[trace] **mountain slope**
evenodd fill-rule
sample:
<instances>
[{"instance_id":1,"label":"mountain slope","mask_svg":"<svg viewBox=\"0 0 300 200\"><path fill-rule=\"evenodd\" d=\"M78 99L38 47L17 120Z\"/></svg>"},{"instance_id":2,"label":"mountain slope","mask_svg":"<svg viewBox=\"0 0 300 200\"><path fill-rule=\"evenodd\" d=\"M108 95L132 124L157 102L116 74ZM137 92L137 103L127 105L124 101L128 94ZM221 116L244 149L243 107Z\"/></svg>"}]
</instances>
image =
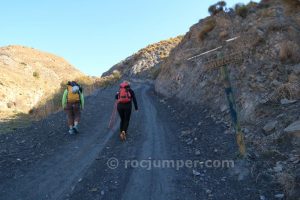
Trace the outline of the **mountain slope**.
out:
<instances>
[{"instance_id":1,"label":"mountain slope","mask_svg":"<svg viewBox=\"0 0 300 200\"><path fill-rule=\"evenodd\" d=\"M156 69L159 68L159 64L167 57L172 49L178 45L182 38L182 36L178 36L178 37L158 42L159 43L152 44L140 50L136 53L117 64L113 66L110 70L104 73L103 76L107 76L111 74L116 70L120 72L122 76L127 77L144 77L151 78Z\"/></svg>"},{"instance_id":2,"label":"mountain slope","mask_svg":"<svg viewBox=\"0 0 300 200\"><path fill-rule=\"evenodd\" d=\"M300 96L300 11L299 1L275 0L277 1L262 1L259 5L251 4L243 7L244 11L238 10L226 14L222 12L202 20L190 28L190 30L184 37L181 43L173 50L168 58L162 63L161 72L158 77L155 84L156 91L168 97L177 98L197 104L205 105L213 111L212 116L219 121L225 121L230 127L231 123L230 114L224 90L225 85L222 79L220 68L210 65L209 61L214 60L223 55L227 56L236 53L243 53L238 57L243 57L243 62L238 64L232 64L228 66L232 86L239 110L242 127L245 134L249 153L252 153L264 161L253 164L258 173L263 173L273 176L272 180L280 182L285 189L287 196L294 197L299 196L299 185L294 184L300 178L299 169L300 139L299 135L300 129L298 119L300 106L299 102ZM217 50L203 55L199 55L217 47ZM239 37L235 40L226 42L226 40Z\"/></svg>"},{"instance_id":3,"label":"mountain slope","mask_svg":"<svg viewBox=\"0 0 300 200\"><path fill-rule=\"evenodd\" d=\"M86 75L76 69L63 59L57 56L30 48L19 46L8 46L0 48L0 95L1 99L0 104L0 111L3 115L21 112L27 112L42 101L50 97L59 89L62 82L68 80L72 80Z\"/></svg>"}]
</instances>

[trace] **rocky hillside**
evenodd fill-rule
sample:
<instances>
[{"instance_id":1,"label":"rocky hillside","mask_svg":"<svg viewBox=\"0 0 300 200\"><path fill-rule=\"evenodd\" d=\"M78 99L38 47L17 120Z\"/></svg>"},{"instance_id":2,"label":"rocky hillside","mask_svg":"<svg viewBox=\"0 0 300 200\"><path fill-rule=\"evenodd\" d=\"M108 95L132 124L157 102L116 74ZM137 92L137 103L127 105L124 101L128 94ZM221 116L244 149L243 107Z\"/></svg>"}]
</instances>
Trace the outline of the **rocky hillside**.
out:
<instances>
[{"instance_id":1,"label":"rocky hillside","mask_svg":"<svg viewBox=\"0 0 300 200\"><path fill-rule=\"evenodd\" d=\"M243 130L245 134L249 153L253 154L256 161L253 170L257 169L270 181L277 181L281 183L290 199L298 199L300 190L299 182L300 178L300 124L299 119L300 101L300 4L299 0L281 0L269 1L265 0L258 4L252 3L245 6L237 6L236 10L232 10L227 13L221 12L201 20L196 24L192 26L181 42L171 53L162 64L161 72L156 81L155 87L158 92L169 97L173 97L197 104L208 105L213 111L212 116L217 120L223 121L230 126L230 116L224 91L224 86L221 76L220 68L213 65L211 61L215 61L223 55L227 56L227 59L233 59L236 53L243 53L237 56L244 59L241 63L228 65L229 73L239 110ZM202 55L202 53L212 49L217 50Z\"/></svg>"},{"instance_id":2,"label":"rocky hillside","mask_svg":"<svg viewBox=\"0 0 300 200\"><path fill-rule=\"evenodd\" d=\"M62 82L68 80L80 78L85 76L84 74L76 69L63 59L57 56L30 48L19 46L9 46L0 48L0 99L1 97L0 108L1 118L13 114L20 113L28 113L31 109L47 99L52 97L60 87Z\"/></svg>"},{"instance_id":3,"label":"rocky hillside","mask_svg":"<svg viewBox=\"0 0 300 200\"><path fill-rule=\"evenodd\" d=\"M140 50L136 53L117 64L113 66L110 70L104 73L103 76L107 76L111 74L115 71L119 71L123 77L137 77L152 78L158 72L160 63L167 57L172 49L178 45L182 38L182 36L178 36L178 37L158 42L159 43L152 44Z\"/></svg>"}]
</instances>

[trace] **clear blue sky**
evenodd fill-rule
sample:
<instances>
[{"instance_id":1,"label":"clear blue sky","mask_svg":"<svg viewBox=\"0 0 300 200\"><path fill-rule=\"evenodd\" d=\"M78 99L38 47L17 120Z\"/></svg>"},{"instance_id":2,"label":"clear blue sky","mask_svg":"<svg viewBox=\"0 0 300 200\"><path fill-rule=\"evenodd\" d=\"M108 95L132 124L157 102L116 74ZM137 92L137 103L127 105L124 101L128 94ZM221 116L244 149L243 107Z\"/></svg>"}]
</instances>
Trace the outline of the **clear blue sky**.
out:
<instances>
[{"instance_id":1,"label":"clear blue sky","mask_svg":"<svg viewBox=\"0 0 300 200\"><path fill-rule=\"evenodd\" d=\"M22 45L31 47L58 55L63 57L73 65L88 75L94 75L98 76L115 64L142 48L149 44L185 33L189 30L189 27L208 15L207 8L218 1L210 0L7 0L1 2L0 11L0 25L1 29L0 34L0 46L13 45ZM227 3L230 7L236 3L247 3L251 0L228 0Z\"/></svg>"}]
</instances>

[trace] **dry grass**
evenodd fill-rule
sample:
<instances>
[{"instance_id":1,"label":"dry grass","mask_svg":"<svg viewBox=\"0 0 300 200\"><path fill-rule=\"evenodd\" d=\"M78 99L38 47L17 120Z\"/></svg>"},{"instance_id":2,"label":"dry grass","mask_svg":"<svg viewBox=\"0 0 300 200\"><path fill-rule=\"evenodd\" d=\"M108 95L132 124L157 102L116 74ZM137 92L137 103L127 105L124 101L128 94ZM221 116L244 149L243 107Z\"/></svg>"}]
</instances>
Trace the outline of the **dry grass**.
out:
<instances>
[{"instance_id":1,"label":"dry grass","mask_svg":"<svg viewBox=\"0 0 300 200\"><path fill-rule=\"evenodd\" d=\"M282 0L282 1L287 7L287 11L288 13L293 12L299 12L300 8L300 1L298 0Z\"/></svg>"},{"instance_id":2,"label":"dry grass","mask_svg":"<svg viewBox=\"0 0 300 200\"><path fill-rule=\"evenodd\" d=\"M300 95L300 85L296 82L294 83L287 83L282 85L276 89L270 98L269 98L271 102L278 102L282 99L286 98L287 99L299 99Z\"/></svg>"},{"instance_id":3,"label":"dry grass","mask_svg":"<svg viewBox=\"0 0 300 200\"><path fill-rule=\"evenodd\" d=\"M29 111L30 115L35 119L38 120L46 117L51 114L56 112L62 109L61 101L63 93L66 88L66 85L67 81L63 81L60 88L56 90L56 91L53 95L42 101L37 105ZM83 77L76 78L75 81L79 83L83 88L84 95L87 96L93 93L93 91L97 88L95 80L93 78L86 76L81 76Z\"/></svg>"},{"instance_id":4,"label":"dry grass","mask_svg":"<svg viewBox=\"0 0 300 200\"><path fill-rule=\"evenodd\" d=\"M96 80L95 86L96 85L98 87L107 87L114 84L118 81L119 81L122 76L122 75L118 70L114 70L112 74L108 76L102 77L100 79Z\"/></svg>"},{"instance_id":5,"label":"dry grass","mask_svg":"<svg viewBox=\"0 0 300 200\"><path fill-rule=\"evenodd\" d=\"M201 30L198 37L199 37L199 40L202 41L207 37L208 33L212 31L215 27L216 25L216 21L213 19L209 19L209 20L205 22L205 23L201 29Z\"/></svg>"},{"instance_id":6,"label":"dry grass","mask_svg":"<svg viewBox=\"0 0 300 200\"><path fill-rule=\"evenodd\" d=\"M228 36L228 32L226 31L221 31L219 34L219 38L222 40L226 39Z\"/></svg>"},{"instance_id":7,"label":"dry grass","mask_svg":"<svg viewBox=\"0 0 300 200\"><path fill-rule=\"evenodd\" d=\"M286 173L281 173L277 175L277 179L280 184L283 188L285 193L289 196L293 193L296 185L295 178L293 175Z\"/></svg>"},{"instance_id":8,"label":"dry grass","mask_svg":"<svg viewBox=\"0 0 300 200\"><path fill-rule=\"evenodd\" d=\"M32 119L30 115L22 113L10 113L0 112L0 134L4 134L15 130L19 128L22 128L30 126ZM7 116L12 116L9 118L7 118Z\"/></svg>"},{"instance_id":9,"label":"dry grass","mask_svg":"<svg viewBox=\"0 0 300 200\"><path fill-rule=\"evenodd\" d=\"M280 48L279 57L282 62L289 62L296 63L300 62L300 48L298 44L294 42L290 41L280 43Z\"/></svg>"},{"instance_id":10,"label":"dry grass","mask_svg":"<svg viewBox=\"0 0 300 200\"><path fill-rule=\"evenodd\" d=\"M275 17L276 15L276 11L273 9L266 8L266 9L261 10L260 12L260 16L265 17L263 18L271 17Z\"/></svg>"}]
</instances>

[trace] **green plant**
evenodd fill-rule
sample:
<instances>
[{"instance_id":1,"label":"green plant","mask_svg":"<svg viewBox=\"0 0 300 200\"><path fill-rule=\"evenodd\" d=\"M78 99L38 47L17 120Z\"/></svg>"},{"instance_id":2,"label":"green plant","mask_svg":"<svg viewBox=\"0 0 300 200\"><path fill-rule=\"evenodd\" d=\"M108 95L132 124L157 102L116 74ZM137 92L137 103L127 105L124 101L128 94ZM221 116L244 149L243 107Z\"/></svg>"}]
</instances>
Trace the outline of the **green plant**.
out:
<instances>
[{"instance_id":1,"label":"green plant","mask_svg":"<svg viewBox=\"0 0 300 200\"><path fill-rule=\"evenodd\" d=\"M209 12L211 16L218 14L220 12L224 11L226 8L226 2L224 1L220 1L217 3L212 5L208 8L208 12Z\"/></svg>"},{"instance_id":2,"label":"green plant","mask_svg":"<svg viewBox=\"0 0 300 200\"><path fill-rule=\"evenodd\" d=\"M258 6L258 3L251 1L247 4L247 7L248 9L255 8Z\"/></svg>"},{"instance_id":3,"label":"green plant","mask_svg":"<svg viewBox=\"0 0 300 200\"><path fill-rule=\"evenodd\" d=\"M240 4L236 4L235 6L235 10L236 14L244 18L246 18L246 17L248 13L248 7L246 5L242 4L238 3Z\"/></svg>"},{"instance_id":4,"label":"green plant","mask_svg":"<svg viewBox=\"0 0 300 200\"><path fill-rule=\"evenodd\" d=\"M40 74L36 71L33 72L33 77L38 78L40 78Z\"/></svg>"},{"instance_id":5,"label":"green plant","mask_svg":"<svg viewBox=\"0 0 300 200\"><path fill-rule=\"evenodd\" d=\"M206 22L203 26L199 34L199 37L200 41L203 41L208 34L210 32L214 29L216 25L216 21L213 19L211 19L207 21Z\"/></svg>"},{"instance_id":6,"label":"green plant","mask_svg":"<svg viewBox=\"0 0 300 200\"><path fill-rule=\"evenodd\" d=\"M271 0L262 0L258 3L257 8L262 9L269 8L271 4L270 1Z\"/></svg>"}]
</instances>

